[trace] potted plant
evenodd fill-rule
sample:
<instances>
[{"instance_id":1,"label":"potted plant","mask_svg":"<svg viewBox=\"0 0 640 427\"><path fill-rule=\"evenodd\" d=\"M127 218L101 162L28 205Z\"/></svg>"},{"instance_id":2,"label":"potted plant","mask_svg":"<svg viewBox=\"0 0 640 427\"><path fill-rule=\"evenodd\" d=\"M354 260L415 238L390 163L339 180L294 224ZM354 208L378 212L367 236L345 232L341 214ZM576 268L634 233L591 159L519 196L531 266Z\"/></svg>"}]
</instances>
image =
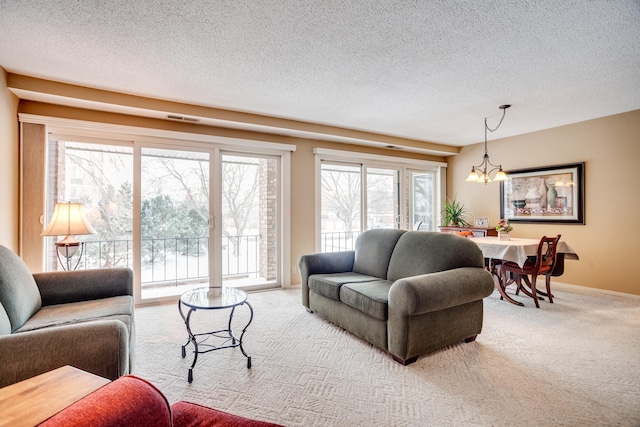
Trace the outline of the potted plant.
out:
<instances>
[{"instance_id":1,"label":"potted plant","mask_svg":"<svg viewBox=\"0 0 640 427\"><path fill-rule=\"evenodd\" d=\"M499 240L509 240L509 233L513 228L509 222L510 221L501 218L496 227L496 229L498 233Z\"/></svg>"},{"instance_id":2,"label":"potted plant","mask_svg":"<svg viewBox=\"0 0 640 427\"><path fill-rule=\"evenodd\" d=\"M466 227L470 225L467 220L469 214L467 209L465 205L454 197L452 201L448 199L444 201L441 213L442 215L442 222L443 226Z\"/></svg>"}]
</instances>

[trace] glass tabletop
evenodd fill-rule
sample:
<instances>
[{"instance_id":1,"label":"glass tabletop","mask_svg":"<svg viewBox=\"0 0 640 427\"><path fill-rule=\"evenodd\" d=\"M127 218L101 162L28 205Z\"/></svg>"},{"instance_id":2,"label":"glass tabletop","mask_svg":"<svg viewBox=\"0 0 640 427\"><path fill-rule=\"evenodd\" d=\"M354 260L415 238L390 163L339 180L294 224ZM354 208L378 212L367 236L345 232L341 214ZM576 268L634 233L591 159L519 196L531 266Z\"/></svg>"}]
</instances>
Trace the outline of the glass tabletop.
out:
<instances>
[{"instance_id":1,"label":"glass tabletop","mask_svg":"<svg viewBox=\"0 0 640 427\"><path fill-rule=\"evenodd\" d=\"M203 287L188 291L181 295L180 300L182 303L190 307L200 309L213 309L228 308L242 304L247 301L247 296L245 292L236 288L226 287Z\"/></svg>"}]
</instances>

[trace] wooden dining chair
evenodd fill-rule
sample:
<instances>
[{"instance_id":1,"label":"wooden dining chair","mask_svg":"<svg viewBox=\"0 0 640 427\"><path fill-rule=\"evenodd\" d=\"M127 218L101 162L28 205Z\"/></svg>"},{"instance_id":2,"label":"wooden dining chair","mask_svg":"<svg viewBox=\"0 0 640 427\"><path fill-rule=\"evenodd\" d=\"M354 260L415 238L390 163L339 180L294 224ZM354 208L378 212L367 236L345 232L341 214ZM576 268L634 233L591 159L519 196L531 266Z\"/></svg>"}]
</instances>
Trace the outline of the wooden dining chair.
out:
<instances>
[{"instance_id":1,"label":"wooden dining chair","mask_svg":"<svg viewBox=\"0 0 640 427\"><path fill-rule=\"evenodd\" d=\"M507 283L507 274L511 272L517 284L517 288L516 292L522 291L533 298L537 308L539 308L539 292L536 288L536 280L538 275L544 275L546 283L546 295L549 299L549 303L553 303L553 298L550 288L551 275L557 260L557 248L561 235L554 237L549 237L543 236L539 243L535 259L529 258L522 267L513 262L507 261L503 261L501 266L503 283ZM527 290L522 284L523 275L526 282L530 283L531 291ZM527 276L531 276L530 282Z\"/></svg>"}]
</instances>

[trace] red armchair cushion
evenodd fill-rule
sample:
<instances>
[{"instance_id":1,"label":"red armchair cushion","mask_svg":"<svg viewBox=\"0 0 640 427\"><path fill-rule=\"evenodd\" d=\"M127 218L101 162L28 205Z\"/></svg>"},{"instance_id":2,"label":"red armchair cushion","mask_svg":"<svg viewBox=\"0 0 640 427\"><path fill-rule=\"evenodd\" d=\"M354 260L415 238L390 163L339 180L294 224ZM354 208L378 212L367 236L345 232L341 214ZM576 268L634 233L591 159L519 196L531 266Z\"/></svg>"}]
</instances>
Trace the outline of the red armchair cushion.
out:
<instances>
[{"instance_id":1,"label":"red armchair cushion","mask_svg":"<svg viewBox=\"0 0 640 427\"><path fill-rule=\"evenodd\" d=\"M214 427L218 426L231 427L283 427L277 424L249 419L193 403L182 401L172 404L173 427Z\"/></svg>"},{"instance_id":2,"label":"red armchair cushion","mask_svg":"<svg viewBox=\"0 0 640 427\"><path fill-rule=\"evenodd\" d=\"M92 393L40 424L46 427L64 427L85 426L100 427L171 426L171 416L170 407L164 395L152 384L141 378L129 375L121 377Z\"/></svg>"}]
</instances>

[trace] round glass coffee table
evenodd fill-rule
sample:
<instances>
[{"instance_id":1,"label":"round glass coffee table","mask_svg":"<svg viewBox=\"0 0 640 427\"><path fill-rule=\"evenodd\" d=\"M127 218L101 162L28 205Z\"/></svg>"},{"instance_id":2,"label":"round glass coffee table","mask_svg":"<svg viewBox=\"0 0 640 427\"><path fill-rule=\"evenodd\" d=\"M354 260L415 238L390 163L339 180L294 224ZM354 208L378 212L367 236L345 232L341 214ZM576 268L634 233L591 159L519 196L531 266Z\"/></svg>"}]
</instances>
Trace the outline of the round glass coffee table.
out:
<instances>
[{"instance_id":1,"label":"round glass coffee table","mask_svg":"<svg viewBox=\"0 0 640 427\"><path fill-rule=\"evenodd\" d=\"M188 340L182 347L182 358L186 357L186 347L192 342L194 346L194 358L188 373L188 383L193 382L193 370L199 354L227 348L239 347L243 354L247 359L247 368L251 368L251 358L245 351L243 347L243 336L253 319L253 309L248 302L246 293L239 289L227 287L203 287L188 291L182 294L178 302L178 308L181 316L184 321L188 334ZM192 313L198 310L220 310L223 309L230 309L227 328L201 333L193 333L190 324ZM236 308L245 304L250 312L249 320L242 330L239 339L234 333L232 329L233 316ZM184 314L185 307L189 310Z\"/></svg>"}]
</instances>

